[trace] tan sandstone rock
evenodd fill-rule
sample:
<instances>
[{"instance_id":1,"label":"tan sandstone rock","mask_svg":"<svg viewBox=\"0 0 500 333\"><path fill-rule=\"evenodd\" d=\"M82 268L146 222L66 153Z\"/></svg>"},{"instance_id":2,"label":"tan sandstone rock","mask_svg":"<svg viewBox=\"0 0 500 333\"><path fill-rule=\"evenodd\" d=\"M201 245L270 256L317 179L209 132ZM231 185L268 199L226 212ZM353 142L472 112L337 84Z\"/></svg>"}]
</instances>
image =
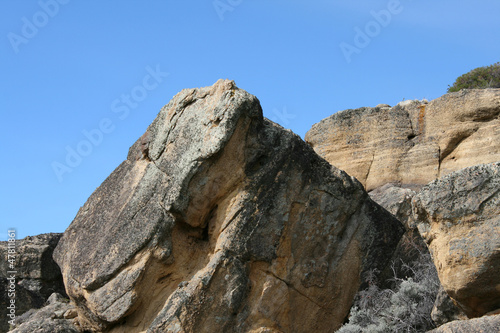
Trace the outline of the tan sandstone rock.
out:
<instances>
[{"instance_id":1,"label":"tan sandstone rock","mask_svg":"<svg viewBox=\"0 0 500 333\"><path fill-rule=\"evenodd\" d=\"M212 87L183 90L165 106L143 136L131 147L128 157L89 198L61 239L53 255L62 270L67 293L78 308L78 321L85 330L117 332L330 332L339 327L348 314L355 295L370 270L384 271L404 230L394 217L371 200L359 182L322 159L296 135L263 118L259 100L235 86L234 82L220 80Z\"/></svg>"},{"instance_id":2,"label":"tan sandstone rock","mask_svg":"<svg viewBox=\"0 0 500 333\"><path fill-rule=\"evenodd\" d=\"M306 135L306 140L318 154L340 169L355 177L369 190L373 189L388 183L397 183L404 186L418 188L433 180L457 170L477 164L500 161L500 89L485 89L481 90L468 90L447 94L428 103L417 101L404 101L393 107L382 106L341 111L314 125Z\"/></svg>"},{"instance_id":3,"label":"tan sandstone rock","mask_svg":"<svg viewBox=\"0 0 500 333\"><path fill-rule=\"evenodd\" d=\"M484 316L484 317L467 320L458 320L448 323L428 332L429 333L493 333L500 332L500 315L493 315L491 316Z\"/></svg>"},{"instance_id":4,"label":"tan sandstone rock","mask_svg":"<svg viewBox=\"0 0 500 333\"><path fill-rule=\"evenodd\" d=\"M477 317L500 308L500 163L491 163L467 168L452 173L428 184L412 200L413 217L417 224L420 233L429 247L443 287L450 297L455 300L469 317Z\"/></svg>"}]
</instances>

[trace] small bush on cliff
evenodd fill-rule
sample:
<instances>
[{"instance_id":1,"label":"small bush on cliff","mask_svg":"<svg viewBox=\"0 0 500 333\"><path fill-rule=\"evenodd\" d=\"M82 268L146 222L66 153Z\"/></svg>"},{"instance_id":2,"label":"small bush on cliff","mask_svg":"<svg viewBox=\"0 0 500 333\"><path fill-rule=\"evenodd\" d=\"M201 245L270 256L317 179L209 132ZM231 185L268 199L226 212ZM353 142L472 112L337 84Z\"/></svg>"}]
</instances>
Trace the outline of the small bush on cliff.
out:
<instances>
[{"instance_id":1,"label":"small bush on cliff","mask_svg":"<svg viewBox=\"0 0 500 333\"><path fill-rule=\"evenodd\" d=\"M500 88L500 61L492 65L483 67L477 68L457 78L454 84L448 88L448 92L454 92L458 91L462 89L473 89L496 88Z\"/></svg>"},{"instance_id":2,"label":"small bush on cliff","mask_svg":"<svg viewBox=\"0 0 500 333\"><path fill-rule=\"evenodd\" d=\"M376 333L399 332L409 332L413 333L426 331L436 327L430 316L439 286L439 281L435 268L430 259L428 252L422 252L419 258L411 264L406 264L408 270L412 271L412 277L398 280L395 289L380 289L372 280L368 279L369 287L365 290L358 293L355 303L350 312L349 322L341 327L338 333Z\"/></svg>"}]
</instances>

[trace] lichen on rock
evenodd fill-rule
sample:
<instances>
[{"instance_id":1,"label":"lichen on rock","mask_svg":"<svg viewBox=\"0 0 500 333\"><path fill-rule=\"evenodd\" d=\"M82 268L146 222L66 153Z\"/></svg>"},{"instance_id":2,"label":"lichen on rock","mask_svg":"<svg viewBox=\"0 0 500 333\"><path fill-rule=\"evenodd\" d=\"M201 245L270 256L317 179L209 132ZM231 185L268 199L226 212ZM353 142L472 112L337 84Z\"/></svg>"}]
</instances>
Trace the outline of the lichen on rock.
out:
<instances>
[{"instance_id":1,"label":"lichen on rock","mask_svg":"<svg viewBox=\"0 0 500 333\"><path fill-rule=\"evenodd\" d=\"M142 137L131 148L127 158L89 198L63 236L53 255L62 271L68 294L77 307L81 328L97 331L126 332L256 332L263 331L290 332L331 331L341 325L368 271L384 271L404 230L403 226L390 214L371 200L359 182L321 158L296 135L263 117L259 101L252 95L236 87L233 81L220 80L211 87L183 90L164 107Z\"/></svg>"}]
</instances>

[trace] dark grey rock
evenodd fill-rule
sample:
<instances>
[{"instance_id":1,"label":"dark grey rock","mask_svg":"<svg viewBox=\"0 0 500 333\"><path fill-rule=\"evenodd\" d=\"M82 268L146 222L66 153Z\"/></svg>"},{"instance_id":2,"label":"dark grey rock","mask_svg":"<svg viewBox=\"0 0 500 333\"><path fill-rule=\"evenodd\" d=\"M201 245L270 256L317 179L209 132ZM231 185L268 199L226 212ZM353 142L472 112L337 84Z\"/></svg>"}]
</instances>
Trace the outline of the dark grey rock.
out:
<instances>
[{"instance_id":1,"label":"dark grey rock","mask_svg":"<svg viewBox=\"0 0 500 333\"><path fill-rule=\"evenodd\" d=\"M61 271L52 258L53 252L62 234L51 233L34 236L29 236L21 240L16 240L15 259L14 269L15 284L16 316L20 316L30 309L42 307L47 299L52 293L57 292L65 295L65 291L62 279ZM3 292L8 286L8 282L7 277L10 277L9 271L13 271L8 266L8 242L3 240L0 244L0 287L2 291L0 298L0 307L5 308L10 302L7 292ZM6 331L9 327L6 319L0 322L0 331Z\"/></svg>"},{"instance_id":2,"label":"dark grey rock","mask_svg":"<svg viewBox=\"0 0 500 333\"><path fill-rule=\"evenodd\" d=\"M55 293L49 297L50 302L46 306L39 309L32 309L21 316L16 321L16 327L8 332L17 333L77 333L82 332L73 320L65 319L63 314L75 307L70 304L69 300L64 298L62 295Z\"/></svg>"},{"instance_id":3,"label":"dark grey rock","mask_svg":"<svg viewBox=\"0 0 500 333\"><path fill-rule=\"evenodd\" d=\"M442 286L441 287L435 301L431 316L432 319L436 325L436 326L440 326L449 322L456 320L460 320L467 319L467 317L463 311L456 305L446 292Z\"/></svg>"}]
</instances>

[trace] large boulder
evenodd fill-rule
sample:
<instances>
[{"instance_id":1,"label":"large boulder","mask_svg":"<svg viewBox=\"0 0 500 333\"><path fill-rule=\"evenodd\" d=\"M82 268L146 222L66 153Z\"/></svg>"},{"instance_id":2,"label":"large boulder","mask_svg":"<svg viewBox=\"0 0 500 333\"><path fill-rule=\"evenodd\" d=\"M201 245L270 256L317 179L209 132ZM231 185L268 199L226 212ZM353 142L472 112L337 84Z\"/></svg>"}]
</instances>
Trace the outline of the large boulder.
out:
<instances>
[{"instance_id":1,"label":"large boulder","mask_svg":"<svg viewBox=\"0 0 500 333\"><path fill-rule=\"evenodd\" d=\"M412 207L414 220L418 223L418 228L430 250L442 285L451 298L455 300L469 317L477 317L500 307L500 162L470 167L450 174L432 182L423 188L419 194L413 198Z\"/></svg>"},{"instance_id":2,"label":"large boulder","mask_svg":"<svg viewBox=\"0 0 500 333\"><path fill-rule=\"evenodd\" d=\"M322 159L296 135L263 118L260 104L255 97L236 87L234 82L219 80L213 87L183 90L165 106L143 136L131 147L128 157L89 198L65 233L53 254L62 271L68 294L77 306L81 328L97 331L108 329L118 332L326 332L337 329L347 316L355 295L369 271L384 271L404 230L395 218L371 200L359 182Z\"/></svg>"},{"instance_id":3,"label":"large boulder","mask_svg":"<svg viewBox=\"0 0 500 333\"><path fill-rule=\"evenodd\" d=\"M481 90L468 90L447 94L428 103L419 101L404 101L391 108L386 105L381 105L374 108L363 108L338 112L314 125L306 135L306 140L318 154L334 165L355 177L369 190L391 183L396 183L406 187L417 189L433 180L463 168L481 163L495 162L500 160L500 89L483 89Z\"/></svg>"}]
</instances>

